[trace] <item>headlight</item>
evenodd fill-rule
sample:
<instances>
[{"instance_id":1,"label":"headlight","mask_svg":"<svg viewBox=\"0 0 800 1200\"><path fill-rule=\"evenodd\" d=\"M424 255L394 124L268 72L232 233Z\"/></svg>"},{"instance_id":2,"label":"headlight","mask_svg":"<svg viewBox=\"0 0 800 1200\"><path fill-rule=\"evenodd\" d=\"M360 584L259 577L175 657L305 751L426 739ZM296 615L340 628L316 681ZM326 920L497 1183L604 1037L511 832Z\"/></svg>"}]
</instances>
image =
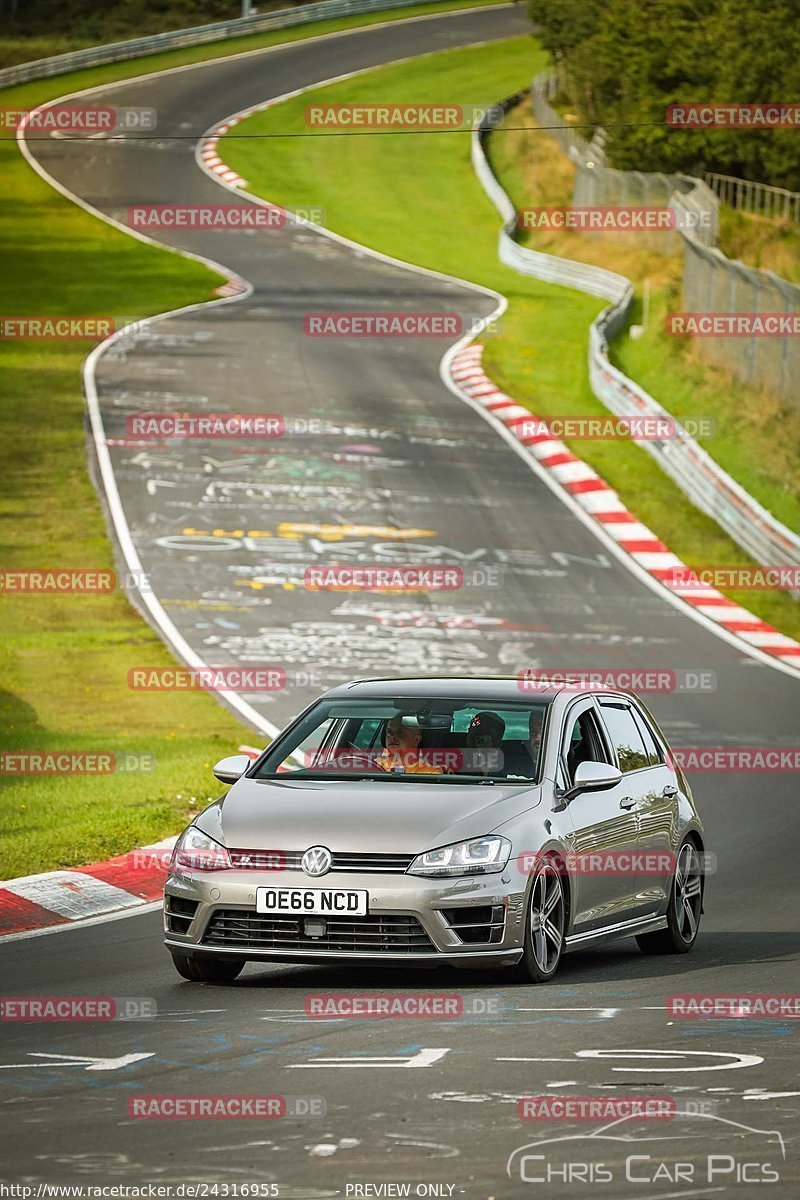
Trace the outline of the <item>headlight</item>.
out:
<instances>
[{"instance_id":1,"label":"headlight","mask_svg":"<svg viewBox=\"0 0 800 1200\"><path fill-rule=\"evenodd\" d=\"M512 849L511 841L503 837L491 836L473 839L460 843L435 849L419 855L409 867L407 873L428 876L451 876L499 872L506 866Z\"/></svg>"},{"instance_id":2,"label":"headlight","mask_svg":"<svg viewBox=\"0 0 800 1200\"><path fill-rule=\"evenodd\" d=\"M176 843L170 863L170 869L221 870L230 869L232 866L227 848L223 846L194 826L189 826Z\"/></svg>"}]
</instances>

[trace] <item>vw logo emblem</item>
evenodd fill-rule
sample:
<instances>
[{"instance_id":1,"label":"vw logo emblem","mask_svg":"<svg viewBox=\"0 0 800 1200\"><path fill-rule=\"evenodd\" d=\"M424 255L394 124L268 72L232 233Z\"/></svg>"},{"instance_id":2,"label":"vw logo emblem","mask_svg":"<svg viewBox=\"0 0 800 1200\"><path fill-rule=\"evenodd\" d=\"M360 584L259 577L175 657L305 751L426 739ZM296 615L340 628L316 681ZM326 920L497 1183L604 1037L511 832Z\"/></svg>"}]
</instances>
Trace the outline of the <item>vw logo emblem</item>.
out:
<instances>
[{"instance_id":1,"label":"vw logo emblem","mask_svg":"<svg viewBox=\"0 0 800 1200\"><path fill-rule=\"evenodd\" d=\"M305 851L301 860L301 865L304 872L310 876L322 876L330 870L332 861L332 854L328 849L322 846L314 846Z\"/></svg>"}]
</instances>

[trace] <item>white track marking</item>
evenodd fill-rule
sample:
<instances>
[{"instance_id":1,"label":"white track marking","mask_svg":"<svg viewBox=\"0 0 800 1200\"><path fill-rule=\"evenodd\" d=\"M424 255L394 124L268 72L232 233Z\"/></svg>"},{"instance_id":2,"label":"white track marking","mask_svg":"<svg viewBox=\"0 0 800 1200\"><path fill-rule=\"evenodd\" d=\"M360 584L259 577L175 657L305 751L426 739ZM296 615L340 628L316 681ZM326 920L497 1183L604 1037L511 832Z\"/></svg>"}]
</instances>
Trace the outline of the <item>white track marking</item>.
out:
<instances>
[{"instance_id":1,"label":"white track marking","mask_svg":"<svg viewBox=\"0 0 800 1200\"><path fill-rule=\"evenodd\" d=\"M660 1072L690 1072L745 1068L763 1063L763 1057L758 1055L724 1052L682 1050L628 1050L624 1049L608 1050L592 1050L576 1050L577 1058L606 1059L616 1057L629 1060L637 1060L650 1058L655 1061ZM680 1059L688 1057L700 1057L730 1060L723 1063L718 1063L702 1066L685 1066L669 1067L662 1064L669 1059ZM653 1060L647 1066L639 1067L626 1066L622 1067L612 1067L613 1070L623 1072L635 1071L640 1072L651 1072L655 1069Z\"/></svg>"},{"instance_id":2,"label":"white track marking","mask_svg":"<svg viewBox=\"0 0 800 1200\"><path fill-rule=\"evenodd\" d=\"M526 1007L515 1006L514 1011L521 1012L536 1012L547 1013L552 1012L556 1013L561 1012L585 1012L596 1013L599 1019L610 1019L615 1017L623 1010L619 1008L591 1007L568 1007L564 1006L552 1007Z\"/></svg>"},{"instance_id":3,"label":"white track marking","mask_svg":"<svg viewBox=\"0 0 800 1200\"><path fill-rule=\"evenodd\" d=\"M430 1066L444 1058L450 1048L423 1048L410 1057L389 1056L359 1057L324 1057L305 1063L288 1064L288 1069L333 1068L424 1068Z\"/></svg>"},{"instance_id":4,"label":"white track marking","mask_svg":"<svg viewBox=\"0 0 800 1200\"><path fill-rule=\"evenodd\" d=\"M0 1070L10 1070L44 1068L76 1067L95 1072L115 1071L138 1062L154 1057L154 1052L146 1053L133 1053L113 1058L100 1058L88 1056L77 1056L39 1052L31 1052L29 1057L49 1060L44 1062L9 1064L0 1064Z\"/></svg>"},{"instance_id":5,"label":"white track marking","mask_svg":"<svg viewBox=\"0 0 800 1200\"><path fill-rule=\"evenodd\" d=\"M527 1062L531 1063L568 1062L576 1066L575 1059L614 1060L650 1060L646 1066L612 1066L612 1070L619 1072L700 1072L744 1068L758 1065L764 1061L763 1056L728 1052L655 1049L651 1050L605 1049L576 1050L573 1057L538 1057L506 1056L495 1058L500 1062ZM665 1062L672 1059L681 1059L701 1057L726 1060L698 1066L665 1066Z\"/></svg>"}]
</instances>

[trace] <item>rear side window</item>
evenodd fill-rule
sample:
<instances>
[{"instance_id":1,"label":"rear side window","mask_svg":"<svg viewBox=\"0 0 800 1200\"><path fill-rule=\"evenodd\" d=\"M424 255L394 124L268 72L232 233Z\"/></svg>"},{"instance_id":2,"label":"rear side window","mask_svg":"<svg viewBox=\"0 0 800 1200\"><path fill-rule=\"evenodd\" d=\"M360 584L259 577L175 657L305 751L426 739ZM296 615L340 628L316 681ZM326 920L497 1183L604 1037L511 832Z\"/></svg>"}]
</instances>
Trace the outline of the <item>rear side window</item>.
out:
<instances>
[{"instance_id":1,"label":"rear side window","mask_svg":"<svg viewBox=\"0 0 800 1200\"><path fill-rule=\"evenodd\" d=\"M624 774L650 765L642 736L629 707L621 702L601 702L600 707L603 720L609 733L612 744L616 751L620 769Z\"/></svg>"},{"instance_id":2,"label":"rear side window","mask_svg":"<svg viewBox=\"0 0 800 1200\"><path fill-rule=\"evenodd\" d=\"M638 729L641 735L643 740L648 761L647 765L658 765L663 762L663 758L649 727L646 721L642 715L638 710L634 709L632 711Z\"/></svg>"}]
</instances>

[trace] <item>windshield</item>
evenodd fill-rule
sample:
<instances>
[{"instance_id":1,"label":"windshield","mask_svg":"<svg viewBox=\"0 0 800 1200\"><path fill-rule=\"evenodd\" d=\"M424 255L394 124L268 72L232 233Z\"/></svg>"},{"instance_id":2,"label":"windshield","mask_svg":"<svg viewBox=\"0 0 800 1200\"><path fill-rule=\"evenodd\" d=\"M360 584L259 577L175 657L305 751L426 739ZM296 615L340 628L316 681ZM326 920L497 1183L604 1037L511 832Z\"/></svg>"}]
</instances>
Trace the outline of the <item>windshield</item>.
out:
<instances>
[{"instance_id":1,"label":"windshield","mask_svg":"<svg viewBox=\"0 0 800 1200\"><path fill-rule=\"evenodd\" d=\"M268 751L255 773L256 778L295 776L322 778L367 778L401 780L422 776L431 782L484 781L531 782L538 778L543 725L548 703L476 702L438 698L400 698L387 699L333 699L317 703L275 751Z\"/></svg>"}]
</instances>

